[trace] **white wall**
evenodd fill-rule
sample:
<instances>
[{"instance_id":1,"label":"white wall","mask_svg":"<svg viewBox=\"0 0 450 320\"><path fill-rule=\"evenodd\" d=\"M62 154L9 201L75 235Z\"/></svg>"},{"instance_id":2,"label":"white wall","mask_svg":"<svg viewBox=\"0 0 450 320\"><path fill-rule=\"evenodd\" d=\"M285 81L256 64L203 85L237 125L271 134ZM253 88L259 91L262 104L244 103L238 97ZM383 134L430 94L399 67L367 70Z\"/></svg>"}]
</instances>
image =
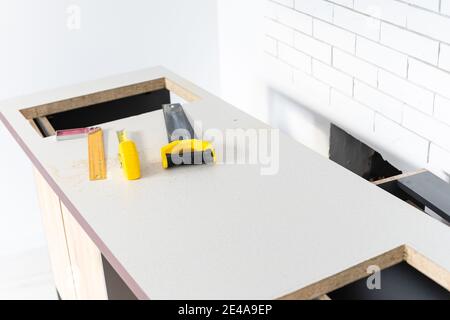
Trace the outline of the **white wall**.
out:
<instances>
[{"instance_id":1,"label":"white wall","mask_svg":"<svg viewBox=\"0 0 450 320\"><path fill-rule=\"evenodd\" d=\"M266 0L266 50L272 59L271 64L275 66L288 83L285 88L292 87L300 99L311 99L310 95L316 95L314 109L373 146L402 168L427 167L445 178L450 172L450 35L450 13L448 9L450 1L429 0L425 1L409 0L404 1L392 0L280 0L272 1Z\"/></svg>"},{"instance_id":2,"label":"white wall","mask_svg":"<svg viewBox=\"0 0 450 320\"><path fill-rule=\"evenodd\" d=\"M19 95L53 88L141 68L162 64L213 92L217 92L219 88L219 76L216 2L208 0L156 0L148 1L74 0L70 1L54 0L29 1L25 0L0 0L0 100ZM30 166L25 156L12 140L4 128L0 124L0 167L3 171L0 182L0 256L27 249L31 246L41 246L45 244L42 233ZM80 29L69 29L67 25L70 15L66 11L70 4L80 7Z\"/></svg>"},{"instance_id":3,"label":"white wall","mask_svg":"<svg viewBox=\"0 0 450 320\"><path fill-rule=\"evenodd\" d=\"M41 247L46 243L42 232L40 215L38 214L37 203L33 182L32 167L20 148L7 131L4 126L0 124L0 144L1 148L0 165L2 169L0 184L0 257L4 255L11 255L34 248Z\"/></svg>"},{"instance_id":4,"label":"white wall","mask_svg":"<svg viewBox=\"0 0 450 320\"><path fill-rule=\"evenodd\" d=\"M83 81L153 65L162 64L214 91L218 88L217 64L218 60L217 35L217 18L215 1L201 0L154 0L150 1L140 0L129 1L109 0L75 0L71 1L51 0L30 1L24 0L1 0L0 5L0 29L3 48L0 52L0 97L11 96ZM71 30L67 26L69 15L66 11L70 5L77 5L80 9L80 29Z\"/></svg>"},{"instance_id":5,"label":"white wall","mask_svg":"<svg viewBox=\"0 0 450 320\"><path fill-rule=\"evenodd\" d=\"M222 91L224 98L270 123L277 125L272 113L284 114L285 119L279 125L297 139L325 154L327 149L324 125L314 126L310 124L317 121L313 113L321 115L340 126L381 152L385 157L403 170L426 167L446 179L450 171L450 39L449 35L450 23L449 0L405 0L250 0L245 2L234 0L219 0L219 12L221 39ZM273 92L287 98L289 103L282 102L275 103L266 92ZM297 134L298 127L306 129L307 133Z\"/></svg>"},{"instance_id":6,"label":"white wall","mask_svg":"<svg viewBox=\"0 0 450 320\"><path fill-rule=\"evenodd\" d=\"M287 76L283 65L280 67L265 51L267 41L265 35L266 23L265 19L266 5L266 0L249 0L245 1L233 0L218 0L219 20L219 36L221 75L221 95L225 100L267 123L279 128L307 146L327 157L329 146L329 121L315 112L314 107L309 101L298 99L295 94L288 90L290 82L284 81Z\"/></svg>"}]
</instances>

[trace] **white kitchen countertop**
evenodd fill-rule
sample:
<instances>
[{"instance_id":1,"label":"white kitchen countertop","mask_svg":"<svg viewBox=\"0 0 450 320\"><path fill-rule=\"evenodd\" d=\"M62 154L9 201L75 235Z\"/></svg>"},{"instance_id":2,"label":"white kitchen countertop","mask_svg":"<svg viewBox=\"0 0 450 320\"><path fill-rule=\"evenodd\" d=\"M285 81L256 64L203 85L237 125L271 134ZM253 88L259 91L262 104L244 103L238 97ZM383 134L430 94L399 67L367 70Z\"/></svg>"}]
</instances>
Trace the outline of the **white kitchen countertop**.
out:
<instances>
[{"instance_id":1,"label":"white kitchen countertop","mask_svg":"<svg viewBox=\"0 0 450 320\"><path fill-rule=\"evenodd\" d=\"M261 176L259 165L224 165L185 167L163 170L160 161L160 147L168 142L161 110L104 124L108 174L108 180L93 182L88 180L87 139L56 142L55 137L41 138L18 110L25 108L162 77L169 78L199 96L200 100L184 105L190 119L202 121L204 128L269 128L268 126L163 68L158 67L6 101L0 103L0 117L39 170L108 259L140 298L163 299L271 299L281 297L404 244L410 246L445 269L450 270L450 233L448 227L286 136L280 133L280 169L278 175ZM126 128L138 144L144 176L139 181L125 181L119 166L116 131Z\"/></svg>"}]
</instances>

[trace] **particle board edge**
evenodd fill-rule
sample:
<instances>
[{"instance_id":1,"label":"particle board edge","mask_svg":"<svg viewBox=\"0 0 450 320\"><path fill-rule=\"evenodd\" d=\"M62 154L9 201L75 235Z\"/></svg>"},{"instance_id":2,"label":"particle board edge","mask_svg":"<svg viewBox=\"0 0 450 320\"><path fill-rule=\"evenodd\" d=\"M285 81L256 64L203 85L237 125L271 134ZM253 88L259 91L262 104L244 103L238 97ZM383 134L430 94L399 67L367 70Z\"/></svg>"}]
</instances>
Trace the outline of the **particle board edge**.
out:
<instances>
[{"instance_id":1,"label":"particle board edge","mask_svg":"<svg viewBox=\"0 0 450 320\"><path fill-rule=\"evenodd\" d=\"M397 181L403 178L409 177L423 173L429 171L426 169L419 169L421 170L406 173L383 179L372 182L373 184L378 186L391 182Z\"/></svg>"},{"instance_id":2,"label":"particle board edge","mask_svg":"<svg viewBox=\"0 0 450 320\"><path fill-rule=\"evenodd\" d=\"M159 90L166 88L165 77L129 85L106 90L66 99L19 110L26 119L30 119L48 116L48 115L62 112L110 101L119 99L131 96Z\"/></svg>"},{"instance_id":3,"label":"particle board edge","mask_svg":"<svg viewBox=\"0 0 450 320\"><path fill-rule=\"evenodd\" d=\"M450 291L450 271L447 270L417 251L413 248L409 246L405 246L405 262L444 288Z\"/></svg>"}]
</instances>

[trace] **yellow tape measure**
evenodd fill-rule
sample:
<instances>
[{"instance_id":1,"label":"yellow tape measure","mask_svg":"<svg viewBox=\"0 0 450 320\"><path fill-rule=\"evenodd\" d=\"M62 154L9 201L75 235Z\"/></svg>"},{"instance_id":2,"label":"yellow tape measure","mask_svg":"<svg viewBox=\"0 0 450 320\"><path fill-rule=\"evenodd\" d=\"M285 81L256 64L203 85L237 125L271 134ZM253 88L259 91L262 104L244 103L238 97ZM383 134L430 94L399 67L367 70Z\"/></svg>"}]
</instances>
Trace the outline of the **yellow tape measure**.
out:
<instances>
[{"instance_id":1,"label":"yellow tape measure","mask_svg":"<svg viewBox=\"0 0 450 320\"><path fill-rule=\"evenodd\" d=\"M139 155L137 149L136 144L131 140L127 137L126 132L123 130L117 132L117 136L119 141L119 157L124 174L127 180L135 180L140 179L141 175Z\"/></svg>"},{"instance_id":2,"label":"yellow tape measure","mask_svg":"<svg viewBox=\"0 0 450 320\"><path fill-rule=\"evenodd\" d=\"M90 130L88 136L89 163L89 173L91 181L102 180L106 179L106 165L104 147L103 136L103 132L101 128L94 128Z\"/></svg>"},{"instance_id":3,"label":"yellow tape measure","mask_svg":"<svg viewBox=\"0 0 450 320\"><path fill-rule=\"evenodd\" d=\"M125 130L121 130L116 132L119 142L120 143L121 143L128 139L127 136L126 132Z\"/></svg>"}]
</instances>

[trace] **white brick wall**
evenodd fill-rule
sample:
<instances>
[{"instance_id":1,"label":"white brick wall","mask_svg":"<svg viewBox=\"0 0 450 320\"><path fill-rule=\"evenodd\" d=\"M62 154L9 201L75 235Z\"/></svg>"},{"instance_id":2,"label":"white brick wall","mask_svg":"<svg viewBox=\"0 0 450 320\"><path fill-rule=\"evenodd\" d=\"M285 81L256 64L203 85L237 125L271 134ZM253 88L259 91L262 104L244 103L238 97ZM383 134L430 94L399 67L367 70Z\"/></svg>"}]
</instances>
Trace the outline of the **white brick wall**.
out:
<instances>
[{"instance_id":1,"label":"white brick wall","mask_svg":"<svg viewBox=\"0 0 450 320\"><path fill-rule=\"evenodd\" d=\"M389 47L418 58L429 63L436 65L439 51L439 41L431 40L415 33L393 25L385 23L382 23L381 28L381 43Z\"/></svg>"},{"instance_id":2,"label":"white brick wall","mask_svg":"<svg viewBox=\"0 0 450 320\"><path fill-rule=\"evenodd\" d=\"M327 21L332 21L333 17L333 5L327 1L321 0L316 0L312 1L308 0L295 0L295 10L296 10Z\"/></svg>"},{"instance_id":3,"label":"white brick wall","mask_svg":"<svg viewBox=\"0 0 450 320\"><path fill-rule=\"evenodd\" d=\"M407 56L397 52L371 40L367 40L361 37L358 37L356 47L356 55L362 59L370 62L374 64L392 72L402 77L406 77L407 73Z\"/></svg>"},{"instance_id":4,"label":"white brick wall","mask_svg":"<svg viewBox=\"0 0 450 320\"><path fill-rule=\"evenodd\" d=\"M405 0L403 1L423 8L439 12L439 8L440 0ZM442 0L445 1L447 0Z\"/></svg>"},{"instance_id":5,"label":"white brick wall","mask_svg":"<svg viewBox=\"0 0 450 320\"><path fill-rule=\"evenodd\" d=\"M311 73L311 57L289 46L279 42L278 47L278 58L290 65L307 73Z\"/></svg>"},{"instance_id":6,"label":"white brick wall","mask_svg":"<svg viewBox=\"0 0 450 320\"><path fill-rule=\"evenodd\" d=\"M375 118L374 134L378 142L383 143L383 148L388 152L399 155L407 160L412 164L420 167L422 164L427 162L427 157L429 142L425 139L414 133L405 129L400 125L378 114L377 114Z\"/></svg>"},{"instance_id":7,"label":"white brick wall","mask_svg":"<svg viewBox=\"0 0 450 320\"><path fill-rule=\"evenodd\" d=\"M336 47L351 53L354 53L355 49L356 36L352 33L341 29L323 21L315 19L313 22L314 37L320 40L330 44ZM450 61L450 56L448 58Z\"/></svg>"},{"instance_id":8,"label":"white brick wall","mask_svg":"<svg viewBox=\"0 0 450 320\"><path fill-rule=\"evenodd\" d=\"M365 84L362 82L355 80L354 87L354 99L362 103L383 115L388 118L398 123L402 123L402 117L404 104L401 102L381 92L377 89Z\"/></svg>"},{"instance_id":9,"label":"white brick wall","mask_svg":"<svg viewBox=\"0 0 450 320\"><path fill-rule=\"evenodd\" d=\"M347 95L352 96L353 90L353 77L346 75L339 71L326 64L316 60L313 60L312 65L312 74L318 79L333 87L338 89Z\"/></svg>"},{"instance_id":10,"label":"white brick wall","mask_svg":"<svg viewBox=\"0 0 450 320\"><path fill-rule=\"evenodd\" d=\"M443 98L439 96L436 96L435 101L435 108L434 113L436 118L441 120L449 125L450 125L450 100Z\"/></svg>"},{"instance_id":11,"label":"white brick wall","mask_svg":"<svg viewBox=\"0 0 450 320\"><path fill-rule=\"evenodd\" d=\"M441 13L445 14L450 16L450 0L441 0Z\"/></svg>"},{"instance_id":12,"label":"white brick wall","mask_svg":"<svg viewBox=\"0 0 450 320\"><path fill-rule=\"evenodd\" d=\"M419 167L427 167L440 173L445 172L450 174L450 0L265 0L268 5L265 52L273 57L274 61L283 60L283 68L290 68L293 73L292 87L310 96L311 101L321 101L313 107L342 127L376 147L390 153L409 164Z\"/></svg>"},{"instance_id":13,"label":"white brick wall","mask_svg":"<svg viewBox=\"0 0 450 320\"><path fill-rule=\"evenodd\" d=\"M294 39L294 47L299 50L326 63L331 64L332 47L330 45L317 40L307 35L297 32L296 31Z\"/></svg>"},{"instance_id":14,"label":"white brick wall","mask_svg":"<svg viewBox=\"0 0 450 320\"><path fill-rule=\"evenodd\" d=\"M450 46L445 44L442 44L441 42L440 48L439 63L439 67L445 70L450 71Z\"/></svg>"}]
</instances>

